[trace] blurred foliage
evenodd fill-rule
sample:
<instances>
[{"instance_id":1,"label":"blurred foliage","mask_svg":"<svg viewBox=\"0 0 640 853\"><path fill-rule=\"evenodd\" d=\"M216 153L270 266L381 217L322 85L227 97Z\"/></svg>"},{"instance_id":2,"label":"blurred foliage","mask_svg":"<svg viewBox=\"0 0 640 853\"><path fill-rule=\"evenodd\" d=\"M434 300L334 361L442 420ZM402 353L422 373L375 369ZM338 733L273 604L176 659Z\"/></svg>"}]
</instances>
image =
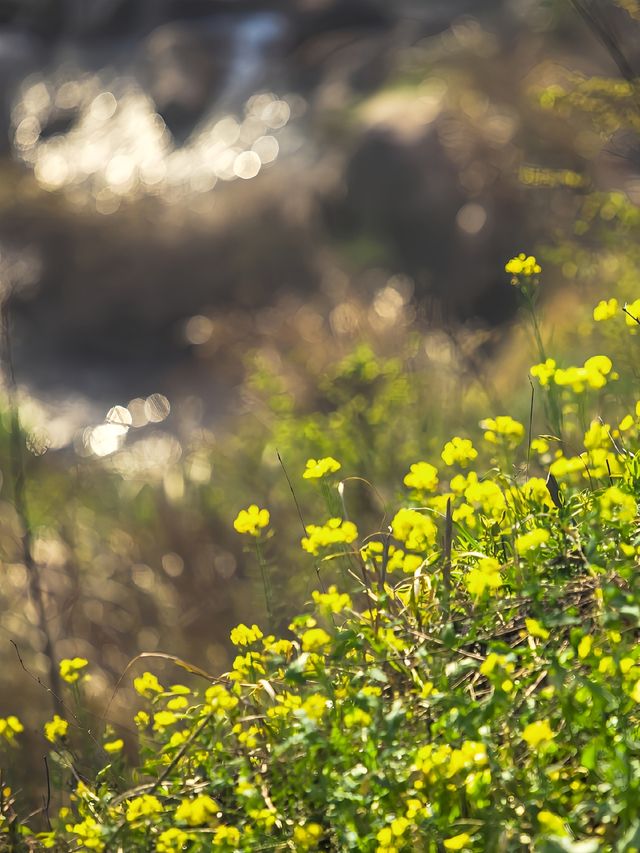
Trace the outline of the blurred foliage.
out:
<instances>
[{"instance_id":1,"label":"blurred foliage","mask_svg":"<svg viewBox=\"0 0 640 853\"><path fill-rule=\"evenodd\" d=\"M104 717L117 728L104 737L135 752L129 717L139 652L171 654L158 660L158 678L167 684L176 665L216 674L230 667L234 652L225 637L239 617L281 634L319 582L355 585L362 572L360 551L321 562L298 546L308 523L326 527L329 518L357 520L360 541L382 541L397 508L428 505L438 527L414 594L408 579L384 588L374 552L367 559L360 603L341 620L319 620L329 635L326 660L308 673L302 621L290 637L287 655L265 656L265 679L274 694L283 686L303 704L320 695L327 724L290 712L291 730L246 735L247 717L279 702L250 672L230 698L233 719L217 719L211 700L192 694L180 714L188 733L180 743L176 721L156 727L140 772L114 762L96 785L76 790L71 822L107 843L150 844L151 817L193 835L192 849L223 827L253 823L252 843L277 825L262 825L249 810L276 811L281 842L303 844L387 846L387 828L408 814L410 798L421 802L401 843L450 843L491 850L499 825L517 845L539 842L543 850L570 849L571 838L594 841L638 833L635 793L622 769L632 767L636 704L636 522L623 512L626 498L637 499L637 285L640 269L637 181L631 162L622 191L601 190L612 170L598 161L592 176L571 161L554 168L523 165L520 172L533 206L565 205L576 225L540 254L564 286L550 286L535 306L545 350L542 358L526 303L509 333L470 325L454 329L428 325L401 279L392 279L367 297L341 295L316 306L332 323L287 328L288 314L270 308L270 335L257 334L234 414L223 424L179 439L158 428L103 460L78 459L70 450L27 457L27 520L14 513L8 476L0 521L2 633L17 643L26 671L6 642L0 684L4 721L19 713L25 732L4 725L12 783L33 789L33 766L10 751L16 737L30 755L42 753L41 719L49 697L33 677L44 677L43 635L29 598L21 535L29 523L46 600L48 623L59 658L90 660L92 680L83 683L68 744L56 751L55 785L66 805L68 789L103 761L102 743L81 743L87 729L100 741ZM476 467L479 484L520 495L525 483L552 470L565 499L552 507L543 490L520 497L515 518L477 500L475 528L457 520L450 622L442 611L443 517L454 474L443 475L437 495L407 494L402 479L416 463L437 464L451 436L470 438L486 449ZM636 84L566 76L538 90L541 120L573 122L592 149L605 149L612 134L637 132ZM502 758L491 779L500 783L489 805L484 760L470 801L452 795L442 778L435 823L415 786L412 748L428 734L460 750L469 741ZM519 732L540 719L549 721L552 749L528 752L514 735L512 693L480 671L493 651L515 667ZM232 520L254 500L270 509L271 523L255 561L255 541L244 552ZM301 479L308 459L339 459L342 487ZM331 781L363 745L369 747L365 776L346 793ZM478 595L468 589L469 572L480 570L470 550L498 559L500 570ZM506 424L505 415L522 426L526 452L479 438ZM15 833L22 812L12 793L2 793L6 828ZM346 706L372 718L346 727L334 691L345 688ZM342 655L353 654L360 668L349 688L340 681ZM434 698L424 695L412 672L427 665L433 670ZM205 819L193 825L187 816L201 785L216 803L198 802ZM334 838L319 812L337 789L345 796L334 804ZM547 368L535 378L531 431L528 369L533 360ZM406 646L408 663L388 664L393 637ZM329 771L316 791L295 783L313 777L327 760ZM0 452L8 460L9 415L5 406ZM361 612L370 595L378 595L379 621ZM162 712L175 695L161 689L151 711ZM607 357L613 366L607 372L586 366L592 356ZM373 743L383 743L386 773L375 767ZM145 778L155 793L127 793L127 786ZM531 554L518 553L517 536L534 535ZM362 830L349 803L376 821ZM262 589L265 572L274 593L268 609ZM432 620L428 642L421 635L425 608ZM367 242L350 246L357 257L372 252ZM443 834L453 820L466 840ZM183 770L198 775L187 796ZM297 769L288 781L280 771L283 760ZM269 780L255 777L255 766L265 761ZM507 640L494 634L498 619L504 619ZM174 814L184 799L189 804L179 821ZM467 674L451 663L470 660ZM504 299L515 294L505 276ZM168 766L166 789L156 781ZM246 770L248 789L237 791Z\"/></svg>"}]
</instances>

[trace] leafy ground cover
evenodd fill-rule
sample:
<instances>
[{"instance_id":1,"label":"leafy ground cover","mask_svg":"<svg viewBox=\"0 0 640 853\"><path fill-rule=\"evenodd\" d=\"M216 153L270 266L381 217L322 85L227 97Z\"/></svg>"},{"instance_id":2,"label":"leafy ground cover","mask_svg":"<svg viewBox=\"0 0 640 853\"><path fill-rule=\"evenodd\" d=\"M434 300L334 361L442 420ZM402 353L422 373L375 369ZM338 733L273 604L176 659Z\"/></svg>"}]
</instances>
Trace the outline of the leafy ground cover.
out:
<instances>
[{"instance_id":1,"label":"leafy ground cover","mask_svg":"<svg viewBox=\"0 0 640 853\"><path fill-rule=\"evenodd\" d=\"M298 477L318 492L314 522L302 520L295 568L315 587L305 611L283 627L272 584L271 543L292 530L279 531L256 486L233 523L262 571L265 605L262 625L238 625L230 634L237 654L229 671L219 678L174 657L176 677L160 681L152 668L131 680L139 701L128 727L97 726L85 716L83 694L91 662L78 656L59 663L65 689L60 713L44 723L53 793L36 814L26 816L8 781L2 786L0 836L6 849L180 850L359 850L380 853L456 850L629 851L640 847L640 675L637 501L640 491L640 410L632 352L640 319L636 303L607 298L590 307L593 349L571 364L554 357L538 318L539 263L522 254L509 261L505 270L518 291L537 357L531 368L531 417L520 420L499 412L406 466L403 492L372 526L369 506L362 522L347 500L351 472L337 453L309 459ZM17 762L23 729L18 710L0 721L5 767Z\"/></svg>"}]
</instances>

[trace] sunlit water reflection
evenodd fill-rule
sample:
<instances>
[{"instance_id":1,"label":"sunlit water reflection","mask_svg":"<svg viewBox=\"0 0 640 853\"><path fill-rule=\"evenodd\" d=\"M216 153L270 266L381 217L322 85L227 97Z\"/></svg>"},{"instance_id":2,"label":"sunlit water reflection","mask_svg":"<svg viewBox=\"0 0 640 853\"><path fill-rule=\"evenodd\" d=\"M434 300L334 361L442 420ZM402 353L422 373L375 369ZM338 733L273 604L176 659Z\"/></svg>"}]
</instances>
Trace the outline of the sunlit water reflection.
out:
<instances>
[{"instance_id":1,"label":"sunlit water reflection","mask_svg":"<svg viewBox=\"0 0 640 853\"><path fill-rule=\"evenodd\" d=\"M138 71L87 70L83 63L62 61L53 72L40 71L28 77L19 88L11 111L13 153L32 170L38 183L45 190L71 190L75 200L93 205L105 215L116 211L124 198L133 200L150 195L175 200L211 191L219 181L252 180L277 160L282 150L295 143L295 134L286 134L291 119L305 111L305 101L297 95L281 95L265 89L264 82L269 47L282 35L283 21L278 15L266 14L250 15L228 24L226 67L221 88L209 98L183 142L175 138L150 93L154 86L141 84ZM186 71L180 65L167 69L168 55L151 75L167 89L167 73L178 74L181 93L190 81L179 76ZM146 50L153 52L155 39L161 39L162 33L149 39ZM174 44L170 40L164 51L170 54ZM187 32L187 40L197 36Z\"/></svg>"},{"instance_id":2,"label":"sunlit water reflection","mask_svg":"<svg viewBox=\"0 0 640 853\"><path fill-rule=\"evenodd\" d=\"M177 145L151 99L135 81L124 78L107 79L100 75L81 76L72 79L32 77L24 84L12 112L14 148L21 160L33 169L37 181L45 190L77 189L87 201L92 199L99 212L114 213L123 198L135 199L148 194L177 199L212 190L219 181L250 180L278 159L282 143L280 137L292 117L292 104L298 113L303 105L298 97L281 98L272 92L255 93L246 100L240 114L213 115L201 123L182 146ZM47 136L47 127L60 123L67 113L74 118L67 132Z\"/></svg>"}]
</instances>

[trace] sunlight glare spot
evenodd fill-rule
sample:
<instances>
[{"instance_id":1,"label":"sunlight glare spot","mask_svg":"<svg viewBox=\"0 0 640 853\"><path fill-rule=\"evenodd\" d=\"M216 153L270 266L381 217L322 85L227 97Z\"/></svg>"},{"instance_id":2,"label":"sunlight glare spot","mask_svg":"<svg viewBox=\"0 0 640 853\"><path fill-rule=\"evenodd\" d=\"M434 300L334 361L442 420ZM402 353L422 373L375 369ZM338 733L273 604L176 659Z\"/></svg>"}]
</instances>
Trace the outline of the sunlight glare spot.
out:
<instances>
[{"instance_id":1,"label":"sunlight glare spot","mask_svg":"<svg viewBox=\"0 0 640 853\"><path fill-rule=\"evenodd\" d=\"M279 144L275 137L269 135L267 136L262 136L253 143L252 149L258 156L263 164L268 164L274 162L277 158L279 151Z\"/></svg>"},{"instance_id":2,"label":"sunlight glare spot","mask_svg":"<svg viewBox=\"0 0 640 853\"><path fill-rule=\"evenodd\" d=\"M225 146L230 146L236 143L240 134L240 126L237 120L232 116L227 116L217 122L212 129L211 134L212 138L216 141L222 142Z\"/></svg>"},{"instance_id":3,"label":"sunlight glare spot","mask_svg":"<svg viewBox=\"0 0 640 853\"><path fill-rule=\"evenodd\" d=\"M110 91L105 91L96 96L93 100L90 107L90 115L96 120L100 122L105 122L114 115L117 108L117 102L115 97Z\"/></svg>"},{"instance_id":4,"label":"sunlight glare spot","mask_svg":"<svg viewBox=\"0 0 640 853\"><path fill-rule=\"evenodd\" d=\"M111 454L117 451L121 446L128 431L128 427L120 424L104 423L91 429L88 436L88 444L89 448L96 456L103 457Z\"/></svg>"},{"instance_id":5,"label":"sunlight glare spot","mask_svg":"<svg viewBox=\"0 0 640 853\"><path fill-rule=\"evenodd\" d=\"M171 408L170 403L167 397L159 393L155 393L146 398L144 407L145 415L150 423L159 423L163 421L168 417Z\"/></svg>"},{"instance_id":6,"label":"sunlight glare spot","mask_svg":"<svg viewBox=\"0 0 640 853\"><path fill-rule=\"evenodd\" d=\"M129 409L120 405L115 405L108 412L105 419L106 423L122 425L128 427L132 425L132 416Z\"/></svg>"},{"instance_id":7,"label":"sunlight glare spot","mask_svg":"<svg viewBox=\"0 0 640 853\"><path fill-rule=\"evenodd\" d=\"M146 401L142 398L133 398L128 404L127 409L131 418L131 427L138 428L148 425L149 421L145 411Z\"/></svg>"},{"instance_id":8,"label":"sunlight glare spot","mask_svg":"<svg viewBox=\"0 0 640 853\"><path fill-rule=\"evenodd\" d=\"M476 235L482 230L486 223L487 219L487 213L484 207L477 203L468 203L459 210L456 216L456 223L461 230L470 235Z\"/></svg>"},{"instance_id":9,"label":"sunlight glare spot","mask_svg":"<svg viewBox=\"0 0 640 853\"><path fill-rule=\"evenodd\" d=\"M213 324L210 319L202 315L195 315L188 320L185 326L185 337L188 343L195 345L201 345L207 342L211 337L213 330Z\"/></svg>"},{"instance_id":10,"label":"sunlight glare spot","mask_svg":"<svg viewBox=\"0 0 640 853\"><path fill-rule=\"evenodd\" d=\"M269 127L273 129L278 129L283 127L288 123L291 112L289 105L286 101L279 100L275 100L264 107L259 116L265 123Z\"/></svg>"},{"instance_id":11,"label":"sunlight glare spot","mask_svg":"<svg viewBox=\"0 0 640 853\"><path fill-rule=\"evenodd\" d=\"M257 176L261 168L261 161L259 155L254 151L246 151L241 153L235 158L233 166L234 174L238 177L245 180L251 179Z\"/></svg>"}]
</instances>

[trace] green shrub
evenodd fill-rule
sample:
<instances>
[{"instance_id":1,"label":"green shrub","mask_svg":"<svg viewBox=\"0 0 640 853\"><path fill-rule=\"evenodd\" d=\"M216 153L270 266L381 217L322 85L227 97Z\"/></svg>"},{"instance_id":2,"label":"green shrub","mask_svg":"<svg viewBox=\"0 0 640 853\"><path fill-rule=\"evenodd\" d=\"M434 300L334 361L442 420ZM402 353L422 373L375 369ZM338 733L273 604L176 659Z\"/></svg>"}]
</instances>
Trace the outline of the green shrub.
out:
<instances>
[{"instance_id":1,"label":"green shrub","mask_svg":"<svg viewBox=\"0 0 640 853\"><path fill-rule=\"evenodd\" d=\"M82 658L62 660L59 673L69 687L66 719L53 717L43 728L50 743L54 800L27 820L8 785L2 787L0 833L6 849L178 850L357 850L381 853L454 850L627 851L640 846L640 671L637 501L640 493L640 406L622 407L620 389L626 385L609 356L596 353L578 366L559 366L549 356L531 369L551 424L549 433L533 436L522 423L505 414L480 421L482 433L445 442L438 457L412 463L404 478L406 491L395 512L372 531L359 530L344 504L344 468L333 456L309 459L303 473L328 508L318 524L307 524L298 565L315 579L312 605L279 635L241 624L230 633L237 654L230 671L218 678L175 658L189 682L164 685L149 671L133 679L141 703L133 718L136 730L98 730L83 717L82 689L88 662ZM266 548L273 534L269 512L254 504L236 516L235 530L253 545L264 575L267 610L273 615ZM521 255L506 266L533 313L538 266ZM612 300L597 305L595 319L635 334L637 323ZM11 764L23 733L18 717L0 720L0 736ZM610 422L590 417L599 405ZM100 769L87 773L89 757Z\"/></svg>"}]
</instances>

